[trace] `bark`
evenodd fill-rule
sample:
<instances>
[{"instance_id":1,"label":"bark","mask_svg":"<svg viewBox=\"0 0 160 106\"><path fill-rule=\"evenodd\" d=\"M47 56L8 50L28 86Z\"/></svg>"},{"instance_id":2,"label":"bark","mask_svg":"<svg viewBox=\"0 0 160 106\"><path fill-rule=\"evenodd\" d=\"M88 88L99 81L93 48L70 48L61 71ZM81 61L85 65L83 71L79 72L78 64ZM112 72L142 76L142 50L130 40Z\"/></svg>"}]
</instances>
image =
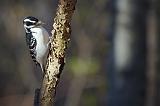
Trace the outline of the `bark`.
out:
<instances>
[{"instance_id":1,"label":"bark","mask_svg":"<svg viewBox=\"0 0 160 106\"><path fill-rule=\"evenodd\" d=\"M56 13L56 17L54 19L53 29L52 31L51 46L49 51L49 55L47 61L45 73L43 79L41 90L40 99L40 106L53 106L54 104L55 97L57 84L58 84L60 77L62 71L65 63L65 53L70 39L71 31L71 21L72 15L75 9L76 1L77 0L59 0L58 8Z\"/></svg>"}]
</instances>

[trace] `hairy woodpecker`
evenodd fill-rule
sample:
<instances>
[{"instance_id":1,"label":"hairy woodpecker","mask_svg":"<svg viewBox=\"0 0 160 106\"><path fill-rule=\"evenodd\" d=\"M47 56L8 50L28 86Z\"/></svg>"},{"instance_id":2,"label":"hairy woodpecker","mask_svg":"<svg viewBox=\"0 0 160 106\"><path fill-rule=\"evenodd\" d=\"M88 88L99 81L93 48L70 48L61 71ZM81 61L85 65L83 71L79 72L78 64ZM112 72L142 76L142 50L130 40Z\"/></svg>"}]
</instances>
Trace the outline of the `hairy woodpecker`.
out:
<instances>
[{"instance_id":1,"label":"hairy woodpecker","mask_svg":"<svg viewBox=\"0 0 160 106\"><path fill-rule=\"evenodd\" d=\"M26 42L29 48L30 53L33 60L36 64L36 65L39 64L42 70L43 73L44 71L45 66L48 53L49 45L49 35L45 28L42 27L43 23L36 18L32 16L27 16L29 17L24 18L23 23L26 34Z\"/></svg>"}]
</instances>

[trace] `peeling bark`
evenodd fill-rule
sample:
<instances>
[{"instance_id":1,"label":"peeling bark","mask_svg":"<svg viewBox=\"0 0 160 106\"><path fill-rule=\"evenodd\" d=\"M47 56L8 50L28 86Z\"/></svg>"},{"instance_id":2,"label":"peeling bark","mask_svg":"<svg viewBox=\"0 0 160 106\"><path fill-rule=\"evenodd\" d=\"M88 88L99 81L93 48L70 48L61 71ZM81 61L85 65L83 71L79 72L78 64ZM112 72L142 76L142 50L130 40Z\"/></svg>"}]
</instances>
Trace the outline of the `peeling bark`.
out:
<instances>
[{"instance_id":1,"label":"peeling bark","mask_svg":"<svg viewBox=\"0 0 160 106\"><path fill-rule=\"evenodd\" d=\"M54 100L56 92L56 88L60 78L61 73L63 69L65 62L65 53L70 39L71 31L71 21L72 15L75 9L76 1L77 0L59 0L58 8L56 13L56 17L54 19L53 29L52 31L51 46L49 51L49 55L47 61L46 68L45 72L41 89L40 100L40 106L53 106L54 104Z\"/></svg>"}]
</instances>

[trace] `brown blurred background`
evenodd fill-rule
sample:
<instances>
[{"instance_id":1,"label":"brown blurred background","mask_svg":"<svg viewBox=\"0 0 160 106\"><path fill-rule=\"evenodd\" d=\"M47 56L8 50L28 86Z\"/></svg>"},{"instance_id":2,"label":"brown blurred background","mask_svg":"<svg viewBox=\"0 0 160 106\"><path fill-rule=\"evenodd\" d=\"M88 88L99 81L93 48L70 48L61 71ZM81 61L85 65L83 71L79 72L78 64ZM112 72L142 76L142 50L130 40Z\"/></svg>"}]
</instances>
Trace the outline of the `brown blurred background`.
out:
<instances>
[{"instance_id":1,"label":"brown blurred background","mask_svg":"<svg viewBox=\"0 0 160 106\"><path fill-rule=\"evenodd\" d=\"M159 51L159 30L160 17L159 0L81 0L77 0L76 9L72 21L72 32L71 39L67 53L66 65L65 65L58 88L56 98L56 106L159 106L159 96L160 98L159 85L159 66L160 62ZM46 23L45 27L50 33L52 29L53 20L56 11L58 0L1 0L0 3L0 76L0 106L33 106L34 90L40 86L41 78L42 76L40 71L31 60L25 40L25 33L22 22L25 16L34 16Z\"/></svg>"},{"instance_id":2,"label":"brown blurred background","mask_svg":"<svg viewBox=\"0 0 160 106\"><path fill-rule=\"evenodd\" d=\"M59 106L70 106L71 102L73 106L84 105L86 106L91 105L98 105L102 101L106 91L105 76L101 66L102 60L105 54L106 50L106 41L105 34L106 36L107 14L105 8L107 1L103 0L98 1L94 0L89 0L87 1L83 0L77 2L77 5L75 13L73 17L72 26L72 32L71 41L67 52L67 56L65 68L61 77L60 83L58 87L56 105ZM34 97L34 90L40 86L41 71L36 68L35 64L31 60L25 40L25 33L22 22L24 17L29 16L34 16L46 23L45 27L50 33L52 28L53 20L57 6L58 0L2 0L0 2L0 65L0 106L32 106Z\"/></svg>"}]
</instances>

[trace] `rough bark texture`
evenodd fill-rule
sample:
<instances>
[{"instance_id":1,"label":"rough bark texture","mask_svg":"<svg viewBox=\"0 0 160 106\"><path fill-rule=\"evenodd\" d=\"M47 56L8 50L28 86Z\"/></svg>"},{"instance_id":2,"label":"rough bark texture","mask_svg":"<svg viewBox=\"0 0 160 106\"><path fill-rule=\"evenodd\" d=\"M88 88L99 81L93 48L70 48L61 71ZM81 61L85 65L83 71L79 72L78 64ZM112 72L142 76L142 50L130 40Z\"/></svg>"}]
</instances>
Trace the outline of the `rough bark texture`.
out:
<instances>
[{"instance_id":1,"label":"rough bark texture","mask_svg":"<svg viewBox=\"0 0 160 106\"><path fill-rule=\"evenodd\" d=\"M51 47L50 49L48 58L45 72L41 89L40 106L53 106L54 104L54 100L56 92L56 88L59 81L60 75L63 69L65 62L64 63L65 54L69 40L71 32L71 26L70 24L72 15L75 9L76 0L59 0L59 3L58 8L56 13L56 17L54 18L54 22L53 26L51 42Z\"/></svg>"}]
</instances>

